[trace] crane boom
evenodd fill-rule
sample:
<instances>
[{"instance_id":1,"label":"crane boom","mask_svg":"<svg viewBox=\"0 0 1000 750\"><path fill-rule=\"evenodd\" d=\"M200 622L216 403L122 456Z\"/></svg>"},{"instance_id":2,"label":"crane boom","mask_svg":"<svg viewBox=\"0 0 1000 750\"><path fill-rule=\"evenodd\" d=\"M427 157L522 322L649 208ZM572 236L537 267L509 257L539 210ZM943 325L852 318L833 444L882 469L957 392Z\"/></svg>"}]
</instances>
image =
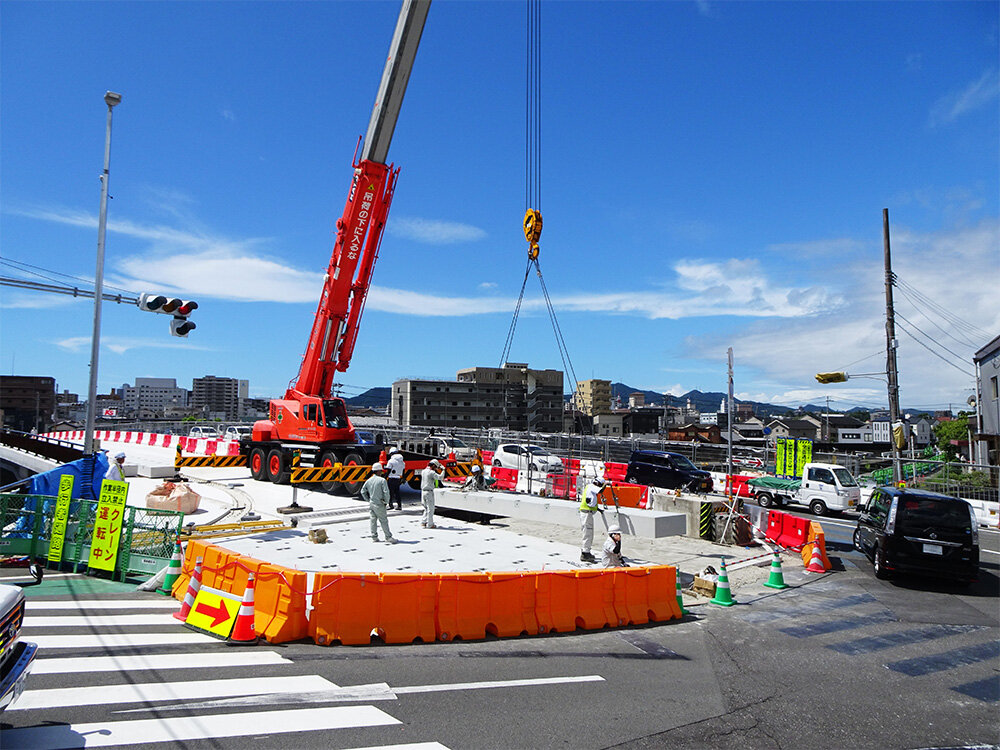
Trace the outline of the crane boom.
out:
<instances>
[{"instance_id":1,"label":"crane boom","mask_svg":"<svg viewBox=\"0 0 1000 750\"><path fill-rule=\"evenodd\" d=\"M354 172L343 215L336 223L337 234L313 326L297 378L290 385L285 399L300 395L330 397L335 373L345 371L349 366L386 219L394 191L398 170L385 163L431 0L403 0L377 96L364 142L361 161L353 164Z\"/></svg>"}]
</instances>

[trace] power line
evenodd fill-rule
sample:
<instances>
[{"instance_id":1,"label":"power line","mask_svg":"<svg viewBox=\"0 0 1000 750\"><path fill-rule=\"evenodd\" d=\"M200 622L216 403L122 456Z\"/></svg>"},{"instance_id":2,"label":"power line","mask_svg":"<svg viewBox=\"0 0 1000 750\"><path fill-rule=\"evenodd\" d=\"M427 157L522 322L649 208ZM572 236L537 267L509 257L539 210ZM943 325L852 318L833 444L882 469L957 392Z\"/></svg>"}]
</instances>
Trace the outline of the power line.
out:
<instances>
[{"instance_id":1,"label":"power line","mask_svg":"<svg viewBox=\"0 0 1000 750\"><path fill-rule=\"evenodd\" d=\"M964 346L976 347L976 344L966 339L960 339L937 323L925 312L921 310L917 303L904 288L900 287L900 291L911 303L920 314L940 331L951 339Z\"/></svg>"},{"instance_id":2,"label":"power line","mask_svg":"<svg viewBox=\"0 0 1000 750\"><path fill-rule=\"evenodd\" d=\"M969 377L974 377L974 374L961 368L929 347L906 329L906 327L901 325L901 329L911 338L923 347L940 359Z\"/></svg>"},{"instance_id":3,"label":"power line","mask_svg":"<svg viewBox=\"0 0 1000 750\"><path fill-rule=\"evenodd\" d=\"M987 332L962 318L941 305L912 285L896 276L894 281L898 287L907 289L916 296L926 305L935 311L943 318L949 321L954 325L978 336L989 337Z\"/></svg>"},{"instance_id":4,"label":"power line","mask_svg":"<svg viewBox=\"0 0 1000 750\"><path fill-rule=\"evenodd\" d=\"M967 358L953 351L939 342L906 318L897 311L895 315L911 326L918 332L942 349L943 349L961 361L967 361Z\"/></svg>"}]
</instances>

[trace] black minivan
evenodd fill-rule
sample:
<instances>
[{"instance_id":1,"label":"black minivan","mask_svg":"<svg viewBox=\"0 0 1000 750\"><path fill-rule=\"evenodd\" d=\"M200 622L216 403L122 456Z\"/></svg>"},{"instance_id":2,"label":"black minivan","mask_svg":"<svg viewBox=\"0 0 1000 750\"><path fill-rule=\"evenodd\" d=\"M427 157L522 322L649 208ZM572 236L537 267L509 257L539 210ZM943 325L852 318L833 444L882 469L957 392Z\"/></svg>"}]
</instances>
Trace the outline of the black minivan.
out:
<instances>
[{"instance_id":1,"label":"black minivan","mask_svg":"<svg viewBox=\"0 0 1000 750\"><path fill-rule=\"evenodd\" d=\"M858 508L860 513L853 539L854 547L863 552L873 561L875 577L885 579L895 572L914 573L947 578L964 586L977 578L979 565L978 529L974 511L967 501L937 493L907 488L881 487L874 489L868 503Z\"/></svg>"},{"instance_id":2,"label":"black minivan","mask_svg":"<svg viewBox=\"0 0 1000 750\"><path fill-rule=\"evenodd\" d=\"M713 481L709 472L699 469L685 456L676 453L648 450L634 450L631 456L626 473L626 482L670 489L686 488L698 492L710 492L713 487Z\"/></svg>"}]
</instances>

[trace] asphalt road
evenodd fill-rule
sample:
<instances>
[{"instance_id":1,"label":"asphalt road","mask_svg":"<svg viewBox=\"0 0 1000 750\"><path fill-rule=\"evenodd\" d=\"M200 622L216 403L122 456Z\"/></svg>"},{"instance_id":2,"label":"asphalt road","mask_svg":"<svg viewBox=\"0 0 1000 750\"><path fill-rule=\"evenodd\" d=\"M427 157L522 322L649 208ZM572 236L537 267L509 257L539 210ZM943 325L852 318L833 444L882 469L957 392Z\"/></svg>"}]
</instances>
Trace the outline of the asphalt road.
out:
<instances>
[{"instance_id":1,"label":"asphalt road","mask_svg":"<svg viewBox=\"0 0 1000 750\"><path fill-rule=\"evenodd\" d=\"M790 570L787 579L800 585L778 592L755 585L733 591L739 604L728 609L702 603L683 621L615 630L463 643L321 648L310 643L231 647L216 641L187 644L43 648L38 663L48 670L31 676L23 707L0 716L0 748L118 744L138 748L237 749L252 741L256 749L413 747L430 748L914 748L980 745L998 742L997 708L1000 697L1000 582L995 565L987 563L980 581L965 590L917 579L876 581L865 558L837 540L826 522L834 572L810 578ZM161 623L134 627L124 617L150 611L165 600L109 583L52 578L29 594L26 639L144 633L172 635L188 633L164 614ZM114 668L124 656L158 656L172 667ZM198 706L232 691L237 678L264 697L226 699L228 703ZM93 619L91 624L58 625L60 616L117 614L119 623ZM277 663L207 666L208 658L280 659ZM65 658L114 656L106 672ZM110 599L124 609L102 609Z\"/></svg>"}]
</instances>

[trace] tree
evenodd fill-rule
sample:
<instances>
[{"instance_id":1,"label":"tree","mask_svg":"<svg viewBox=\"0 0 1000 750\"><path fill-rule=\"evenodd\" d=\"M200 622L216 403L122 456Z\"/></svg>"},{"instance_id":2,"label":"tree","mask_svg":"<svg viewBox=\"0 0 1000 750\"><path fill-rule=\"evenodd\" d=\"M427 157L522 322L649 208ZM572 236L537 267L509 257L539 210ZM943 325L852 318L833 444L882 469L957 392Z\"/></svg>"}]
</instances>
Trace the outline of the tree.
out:
<instances>
[{"instance_id":1,"label":"tree","mask_svg":"<svg viewBox=\"0 0 1000 750\"><path fill-rule=\"evenodd\" d=\"M968 440L968 418L965 414L958 418L938 423L934 428L935 438L939 448L946 455L948 460L955 460L959 454L959 446L953 445L952 440Z\"/></svg>"}]
</instances>

